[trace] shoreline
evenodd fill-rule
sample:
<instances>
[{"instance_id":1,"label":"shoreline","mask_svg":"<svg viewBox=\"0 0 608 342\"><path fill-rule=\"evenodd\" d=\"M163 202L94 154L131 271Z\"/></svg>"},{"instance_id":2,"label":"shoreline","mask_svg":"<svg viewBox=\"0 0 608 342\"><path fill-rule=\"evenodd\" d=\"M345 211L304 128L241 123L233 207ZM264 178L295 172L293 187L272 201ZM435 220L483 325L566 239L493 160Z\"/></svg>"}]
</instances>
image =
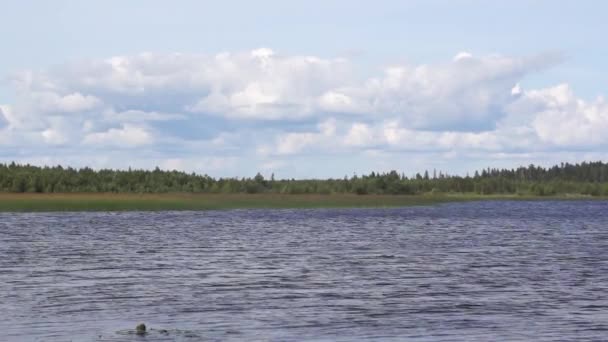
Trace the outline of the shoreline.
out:
<instances>
[{"instance_id":1,"label":"shoreline","mask_svg":"<svg viewBox=\"0 0 608 342\"><path fill-rule=\"evenodd\" d=\"M533 201L544 200L608 200L608 197L597 197L582 195L534 196L518 195L485 195L460 193L404 195L308 194L276 194L272 193L262 194L216 194L174 193L152 194L117 193L53 193L49 194L27 193L0 193L0 212L50 212L69 211L73 212L88 211L179 211L189 210L193 211L239 209L301 209L324 208L390 208L410 206L431 205L445 203L496 200L529 200Z\"/></svg>"}]
</instances>

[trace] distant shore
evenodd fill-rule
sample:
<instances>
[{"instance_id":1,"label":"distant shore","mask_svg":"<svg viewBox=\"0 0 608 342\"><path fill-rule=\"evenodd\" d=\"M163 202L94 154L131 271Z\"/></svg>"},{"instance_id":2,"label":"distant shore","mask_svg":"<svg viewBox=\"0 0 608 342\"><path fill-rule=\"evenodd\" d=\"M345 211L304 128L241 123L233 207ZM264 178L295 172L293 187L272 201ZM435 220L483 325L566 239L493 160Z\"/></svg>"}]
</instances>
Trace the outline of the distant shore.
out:
<instances>
[{"instance_id":1,"label":"distant shore","mask_svg":"<svg viewBox=\"0 0 608 342\"><path fill-rule=\"evenodd\" d=\"M152 211L175 210L206 210L272 208L276 209L285 208L374 208L440 204L440 203L487 200L608 200L608 197L597 197L578 195L540 196L496 195L461 194L384 195L331 194L327 195L309 194L202 194L176 193L156 194L98 193L24 194L0 193L0 212L34 212L57 211Z\"/></svg>"}]
</instances>

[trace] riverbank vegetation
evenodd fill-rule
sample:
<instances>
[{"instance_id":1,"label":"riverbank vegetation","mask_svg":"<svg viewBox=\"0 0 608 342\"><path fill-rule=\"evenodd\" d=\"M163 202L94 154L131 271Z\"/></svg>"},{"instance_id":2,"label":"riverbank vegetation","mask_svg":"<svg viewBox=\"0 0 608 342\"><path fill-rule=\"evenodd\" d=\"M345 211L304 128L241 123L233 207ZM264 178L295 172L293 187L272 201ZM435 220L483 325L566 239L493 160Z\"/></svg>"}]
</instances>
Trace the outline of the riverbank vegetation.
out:
<instances>
[{"instance_id":1,"label":"riverbank vegetation","mask_svg":"<svg viewBox=\"0 0 608 342\"><path fill-rule=\"evenodd\" d=\"M0 212L75 211L147 211L170 210L203 210L242 209L337 208L379 208L400 207L418 205L431 205L452 202L459 202L481 200L528 200L547 199L558 200L567 199L571 200L580 199L604 199L604 197L595 197L580 195L546 197L511 195L442 194L402 195L380 195L332 194L328 195L314 194L275 194L271 193L257 194L199 194L177 193L153 194L105 193L55 193L51 194L21 193L0 193Z\"/></svg>"},{"instance_id":2,"label":"riverbank vegetation","mask_svg":"<svg viewBox=\"0 0 608 342\"><path fill-rule=\"evenodd\" d=\"M151 170L119 170L82 168L78 169L60 166L50 167L12 164L0 164L0 192L13 193L116 193L149 194L173 193L244 194L321 194L396 195L451 194L542 196L570 195L608 196L608 163L596 162L579 164L563 164L548 168L544 168L532 165L515 169L484 169L465 176L452 176L442 172L426 171L409 177L396 171L381 173L373 172L368 175L344 177L337 179L313 179L305 180L265 178L260 174L250 178L215 178L205 175L175 171Z\"/></svg>"},{"instance_id":3,"label":"riverbank vegetation","mask_svg":"<svg viewBox=\"0 0 608 342\"><path fill-rule=\"evenodd\" d=\"M176 193L157 194L67 193L61 194L5 193L0 195L0 211L112 211L135 210L195 210L269 208L316 208L365 207L394 207L414 205L427 205L445 202L448 200L437 196L374 195L360 196L349 194L324 195L308 194L297 195L281 194L198 194Z\"/></svg>"}]
</instances>

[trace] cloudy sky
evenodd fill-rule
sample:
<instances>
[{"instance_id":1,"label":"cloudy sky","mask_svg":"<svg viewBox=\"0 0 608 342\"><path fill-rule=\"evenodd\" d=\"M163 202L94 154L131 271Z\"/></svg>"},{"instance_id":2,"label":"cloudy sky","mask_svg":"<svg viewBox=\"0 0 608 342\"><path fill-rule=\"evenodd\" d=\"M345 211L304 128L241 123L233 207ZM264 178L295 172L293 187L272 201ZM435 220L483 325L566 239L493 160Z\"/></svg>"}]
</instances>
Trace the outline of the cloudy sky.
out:
<instances>
[{"instance_id":1,"label":"cloudy sky","mask_svg":"<svg viewBox=\"0 0 608 342\"><path fill-rule=\"evenodd\" d=\"M62 1L18 1L3 2L0 34L0 161L51 165L179 169L219 176L253 176L257 171L283 178L332 177L396 169L409 175L429 168L459 174L485 167L513 167L530 164L550 165L564 161L608 160L608 84L607 3L599 1L485 1L479 0L425 1L152 1L148 0Z\"/></svg>"}]
</instances>

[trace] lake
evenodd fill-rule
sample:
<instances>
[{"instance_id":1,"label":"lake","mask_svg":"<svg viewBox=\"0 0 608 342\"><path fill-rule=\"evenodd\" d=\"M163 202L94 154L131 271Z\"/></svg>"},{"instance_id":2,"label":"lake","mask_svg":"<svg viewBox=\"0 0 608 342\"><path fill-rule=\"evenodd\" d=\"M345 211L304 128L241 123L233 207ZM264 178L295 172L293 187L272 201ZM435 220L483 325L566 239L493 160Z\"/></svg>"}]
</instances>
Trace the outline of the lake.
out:
<instances>
[{"instance_id":1,"label":"lake","mask_svg":"<svg viewBox=\"0 0 608 342\"><path fill-rule=\"evenodd\" d=\"M521 341L605 340L608 335L608 201L486 201L388 209L240 210L187 212L47 213L0 213L0 339L8 341L198 341L202 340L427 341ZM135 336L132 329L141 321L151 329L146 336Z\"/></svg>"}]
</instances>

